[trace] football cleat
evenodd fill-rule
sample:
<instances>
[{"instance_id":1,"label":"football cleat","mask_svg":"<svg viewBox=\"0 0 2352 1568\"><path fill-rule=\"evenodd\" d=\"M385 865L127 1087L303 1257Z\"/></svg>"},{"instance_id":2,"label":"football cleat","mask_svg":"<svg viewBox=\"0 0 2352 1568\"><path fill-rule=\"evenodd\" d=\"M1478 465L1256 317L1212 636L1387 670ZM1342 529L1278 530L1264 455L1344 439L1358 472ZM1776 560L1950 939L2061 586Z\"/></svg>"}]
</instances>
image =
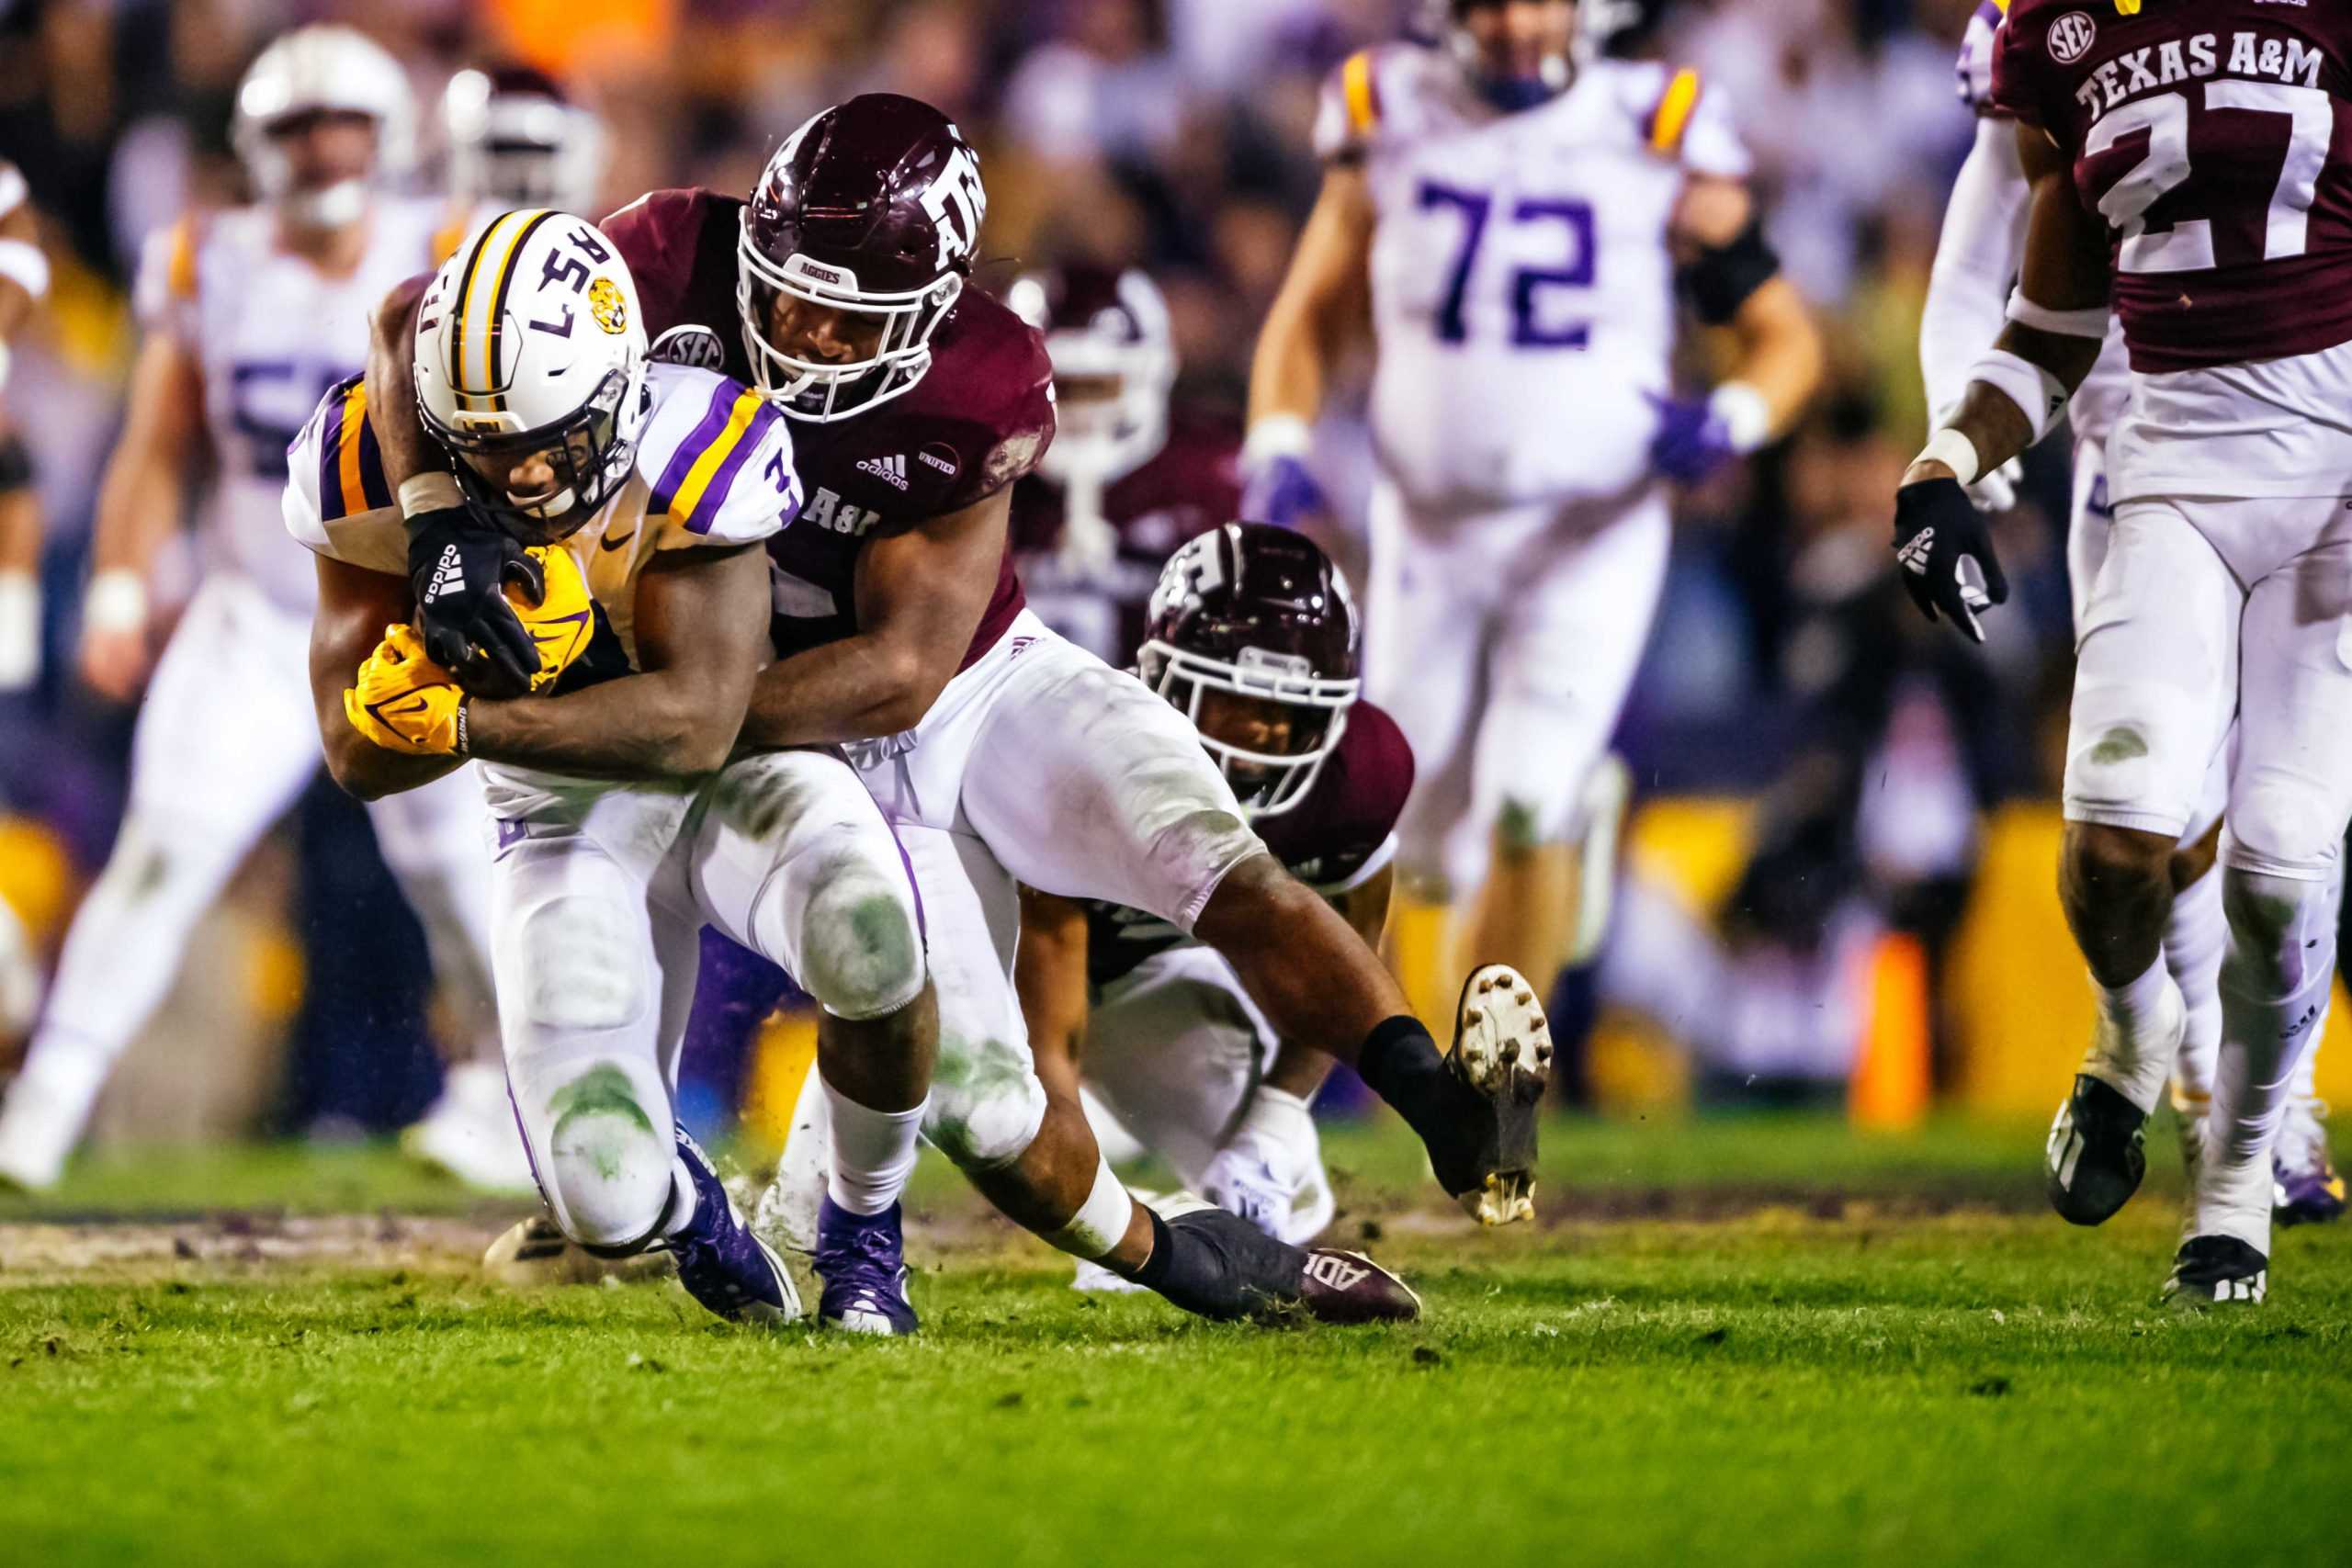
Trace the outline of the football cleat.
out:
<instances>
[{"instance_id":1,"label":"football cleat","mask_svg":"<svg viewBox=\"0 0 2352 1568\"><path fill-rule=\"evenodd\" d=\"M705 1154L682 1127L676 1133L676 1153L688 1172L695 1198L695 1211L684 1227L666 1237L666 1248L675 1262L681 1282L700 1303L721 1318L774 1327L791 1323L802 1315L801 1301L782 1261L745 1224Z\"/></svg>"},{"instance_id":2,"label":"football cleat","mask_svg":"<svg viewBox=\"0 0 2352 1568\"><path fill-rule=\"evenodd\" d=\"M1420 1300L1397 1276L1359 1254L1327 1248L1305 1250L1268 1236L1245 1219L1182 1192L1155 1201L1171 1246L1181 1248L1175 1269L1162 1274L1156 1289L1175 1305L1207 1318L1277 1324L1305 1317L1339 1325L1414 1320L1420 1312Z\"/></svg>"},{"instance_id":3,"label":"football cleat","mask_svg":"<svg viewBox=\"0 0 2352 1568\"><path fill-rule=\"evenodd\" d=\"M2052 1208L2072 1224L2098 1225L2117 1213L2135 1192L2145 1176L2145 1113L2103 1081L2078 1073L2073 1093L2061 1106L2048 1135L2045 1152L2045 1190Z\"/></svg>"},{"instance_id":4,"label":"football cleat","mask_svg":"<svg viewBox=\"0 0 2352 1568\"><path fill-rule=\"evenodd\" d=\"M401 1131L399 1141L402 1153L476 1190L501 1195L535 1195L537 1191L534 1173L515 1123L503 1068L492 1063L469 1063L452 1067L446 1076L444 1090L421 1120Z\"/></svg>"},{"instance_id":5,"label":"football cleat","mask_svg":"<svg viewBox=\"0 0 2352 1568\"><path fill-rule=\"evenodd\" d=\"M1301 1281L1301 1301L1306 1312L1319 1322L1346 1325L1417 1321L1421 1313L1421 1300L1398 1276L1361 1253L1328 1247L1308 1248Z\"/></svg>"},{"instance_id":6,"label":"football cleat","mask_svg":"<svg viewBox=\"0 0 2352 1568\"><path fill-rule=\"evenodd\" d=\"M481 1262L486 1275L503 1284L519 1289L597 1283L605 1279L634 1280L669 1271L673 1263L667 1252L655 1247L623 1258L599 1256L571 1243L550 1215L539 1213L516 1223L490 1244Z\"/></svg>"},{"instance_id":7,"label":"football cleat","mask_svg":"<svg viewBox=\"0 0 2352 1568\"><path fill-rule=\"evenodd\" d=\"M900 1205L895 1202L882 1213L863 1217L838 1207L828 1195L819 1202L814 1266L823 1283L818 1317L821 1326L853 1333L899 1337L916 1333L920 1322L908 1296L909 1269L903 1261Z\"/></svg>"},{"instance_id":8,"label":"football cleat","mask_svg":"<svg viewBox=\"0 0 2352 1568\"><path fill-rule=\"evenodd\" d=\"M1473 1169L1437 1172L1442 1183L1480 1224L1493 1227L1532 1217L1538 1141L1537 1111L1550 1075L1554 1051L1545 1015L1532 986L1510 966L1495 964L1476 969L1465 981L1458 1003L1454 1040L1443 1061L1454 1077L1486 1102L1492 1122L1485 1128Z\"/></svg>"},{"instance_id":9,"label":"football cleat","mask_svg":"<svg viewBox=\"0 0 2352 1568\"><path fill-rule=\"evenodd\" d=\"M2330 1111L2325 1101L2311 1097L2297 1097L2290 1100L2273 1147L2274 1221L2282 1225L2329 1223L2340 1217L2346 1209L2346 1184L2332 1165L2324 1122Z\"/></svg>"},{"instance_id":10,"label":"football cleat","mask_svg":"<svg viewBox=\"0 0 2352 1568\"><path fill-rule=\"evenodd\" d=\"M2182 1311L2203 1311L2218 1306L2248 1306L2260 1304L2267 1295L2267 1257L2241 1239L2222 1235L2201 1235L2189 1238L2179 1249L2173 1270L2161 1293L2162 1303Z\"/></svg>"}]
</instances>

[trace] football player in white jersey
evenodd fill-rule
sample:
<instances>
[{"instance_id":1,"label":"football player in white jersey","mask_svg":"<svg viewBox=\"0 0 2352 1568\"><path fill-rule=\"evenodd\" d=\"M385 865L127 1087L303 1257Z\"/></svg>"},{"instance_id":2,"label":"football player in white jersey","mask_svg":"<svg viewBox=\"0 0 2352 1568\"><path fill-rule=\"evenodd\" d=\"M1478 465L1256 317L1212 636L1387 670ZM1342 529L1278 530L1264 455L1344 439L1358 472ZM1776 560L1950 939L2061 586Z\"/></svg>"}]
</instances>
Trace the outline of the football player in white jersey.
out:
<instances>
[{"instance_id":1,"label":"football player in white jersey","mask_svg":"<svg viewBox=\"0 0 2352 1568\"><path fill-rule=\"evenodd\" d=\"M55 1183L111 1067L169 987L190 931L253 845L298 796L320 762L300 670L315 589L308 559L285 538L279 518L288 446L325 387L364 367L372 301L425 263L436 207L383 190L408 164L414 117L404 73L389 53L349 28L299 28L263 51L241 83L232 133L260 199L253 206L184 220L148 248L137 290L145 337L132 379L127 420L100 494L81 653L83 675L101 694L124 702L147 686L133 747L128 808L112 854L67 935L48 1010L0 1115L0 1180L40 1189ZM529 1177L498 1072L488 956L488 870L474 782L458 779L372 810L379 845L428 934L436 976L465 1019L469 1060L452 1068L442 1100L411 1135L411 1147L486 1189L528 1190ZM207 455L217 476L200 501L202 581L150 677L148 570L183 512L188 468Z\"/></svg>"},{"instance_id":2,"label":"football player in white jersey","mask_svg":"<svg viewBox=\"0 0 2352 1568\"><path fill-rule=\"evenodd\" d=\"M1583 821L1614 815L1600 763L1645 642L1668 562L1669 481L1696 481L1786 427L1816 383L1821 350L1804 307L1764 241L1743 179L1749 164L1723 103L1691 72L1600 59L1580 46L1576 0L1453 0L1431 7L1431 43L1399 43L1354 55L1328 87L1317 128L1325 183L1256 350L1245 457L1247 516L1286 524L1317 503L1306 452L1329 379L1368 320L1376 353L1371 409L1377 468L1372 499L1365 694L1394 715L1424 770L1400 826L1399 884L1455 905L1458 953L1509 963L1542 984L1596 943L1609 870L1597 845L1577 874ZM1678 399L1669 378L1679 292L1734 341L1729 373L1702 402Z\"/></svg>"},{"instance_id":3,"label":"football player in white jersey","mask_svg":"<svg viewBox=\"0 0 2352 1568\"><path fill-rule=\"evenodd\" d=\"M5 401L0 401L0 694L28 687L39 672L41 628L38 572L41 532L28 454L7 420ZM4 400L9 375L11 337L20 331L47 291L50 266L40 247L26 180L15 165L0 158L0 400ZM0 1037L15 1038L30 1026L39 1005L42 979L29 940L13 908L0 897Z\"/></svg>"},{"instance_id":4,"label":"football player in white jersey","mask_svg":"<svg viewBox=\"0 0 2352 1568\"><path fill-rule=\"evenodd\" d=\"M507 699L469 694L424 651L407 570L408 532L383 483L359 377L332 395L295 446L285 524L319 556L320 605L308 663L319 731L337 782L369 799L424 787L477 756L495 829L492 945L513 1098L551 1215L571 1242L616 1257L666 1244L689 1291L722 1316L777 1323L798 1316L798 1299L780 1263L741 1224L707 1159L674 1122L674 1071L706 921L795 975L857 1048L851 1055L913 1079L913 1101L870 1110L832 1081L836 1188L891 1213L913 1161L937 1028L912 882L888 824L840 754L812 748L729 759L767 643L767 539L793 521L802 500L787 422L756 392L709 370L651 364L633 279L607 237L584 220L527 209L495 217L439 270L421 304L413 367L427 434L454 467L422 475L540 563L544 596L518 607L538 661L527 692ZM912 1326L902 1279L828 1279L822 1314L828 1325L874 1333Z\"/></svg>"},{"instance_id":5,"label":"football player in white jersey","mask_svg":"<svg viewBox=\"0 0 2352 1568\"><path fill-rule=\"evenodd\" d=\"M1958 96L1978 117L1975 138L1951 196L1921 321L1920 357L1932 418L1941 423L1959 407L1981 345L1999 333L2024 250L2030 187L2018 155L2015 121L1992 105L1992 51L2008 0L1981 0L1967 24L1957 63ZM2164 938L2165 961L2185 1001L2183 1031L2170 1090L2186 1160L2195 1162L2211 1099L2221 1035L2220 968L2226 934L2219 876L2212 874L2228 785L2226 751L2213 759L2201 802L2172 864L2175 897ZM2066 559L2073 611L2079 625L2115 522L2108 499L2109 438L2130 394L2131 374L2120 328L2111 323L2097 362L2069 405L2073 465ZM2277 1207L2281 1224L2333 1220L2345 1210L2344 1184L2332 1168L2314 1078L2317 1047L2301 1059L2273 1155ZM1970 493L1988 512L2004 511L2015 503L2015 462L1980 479ZM2086 1209L2052 1170L2052 1197L2062 1210L2104 1219L2099 1201ZM2106 1070L2095 1061L2085 1068L2098 1077Z\"/></svg>"}]
</instances>

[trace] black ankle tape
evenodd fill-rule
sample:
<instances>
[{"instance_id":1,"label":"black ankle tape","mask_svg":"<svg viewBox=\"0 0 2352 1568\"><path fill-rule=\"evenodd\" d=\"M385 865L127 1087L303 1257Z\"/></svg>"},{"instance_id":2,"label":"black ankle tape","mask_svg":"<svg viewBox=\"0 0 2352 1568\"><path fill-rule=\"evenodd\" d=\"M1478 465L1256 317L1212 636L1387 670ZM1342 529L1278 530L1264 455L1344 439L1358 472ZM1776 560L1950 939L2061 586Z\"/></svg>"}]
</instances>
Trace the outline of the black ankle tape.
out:
<instances>
[{"instance_id":1,"label":"black ankle tape","mask_svg":"<svg viewBox=\"0 0 2352 1568\"><path fill-rule=\"evenodd\" d=\"M1356 1065L1357 1073L1373 1090L1387 1099L1388 1089L1385 1086L1394 1079L1396 1069L1418 1059L1433 1060L1437 1055L1434 1041L1416 1016L1400 1013L1383 1021L1369 1033L1360 1050Z\"/></svg>"}]
</instances>

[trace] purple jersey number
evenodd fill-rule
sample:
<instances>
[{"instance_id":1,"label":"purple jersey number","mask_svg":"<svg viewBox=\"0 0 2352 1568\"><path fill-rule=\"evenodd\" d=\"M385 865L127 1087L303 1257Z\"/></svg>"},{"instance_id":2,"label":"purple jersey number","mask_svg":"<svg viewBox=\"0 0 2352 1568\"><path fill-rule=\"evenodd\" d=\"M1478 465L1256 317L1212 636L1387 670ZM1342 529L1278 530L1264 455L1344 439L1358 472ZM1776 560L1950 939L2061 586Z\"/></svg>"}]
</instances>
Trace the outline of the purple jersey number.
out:
<instances>
[{"instance_id":1,"label":"purple jersey number","mask_svg":"<svg viewBox=\"0 0 2352 1568\"><path fill-rule=\"evenodd\" d=\"M1589 344L1589 321L1545 321L1540 304L1544 292L1556 288L1590 288L1596 278L1595 212L1588 202L1565 199L1523 199L1510 209L1513 227L1544 226L1558 230L1566 240L1565 259L1556 266L1519 266L1510 276L1512 320L1510 342L1516 347L1582 349ZM1436 317L1437 336L1442 343L1460 344L1470 336L1464 310L1471 276L1494 209L1491 196L1425 181L1419 188L1416 206L1421 210L1450 207L1464 215L1462 238Z\"/></svg>"}]
</instances>

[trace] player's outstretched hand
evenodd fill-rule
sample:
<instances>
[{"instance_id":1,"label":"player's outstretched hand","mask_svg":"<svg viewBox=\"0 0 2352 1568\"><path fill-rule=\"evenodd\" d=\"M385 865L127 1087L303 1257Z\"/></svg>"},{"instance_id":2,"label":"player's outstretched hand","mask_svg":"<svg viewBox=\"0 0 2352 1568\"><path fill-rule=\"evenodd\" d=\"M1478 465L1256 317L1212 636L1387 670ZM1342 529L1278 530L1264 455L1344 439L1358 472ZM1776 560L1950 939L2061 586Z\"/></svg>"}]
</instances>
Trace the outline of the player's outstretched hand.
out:
<instances>
[{"instance_id":1,"label":"player's outstretched hand","mask_svg":"<svg viewBox=\"0 0 2352 1568\"><path fill-rule=\"evenodd\" d=\"M532 604L545 599L543 569L519 542L458 506L424 512L410 519L408 563L424 652L453 674L467 693L495 698L522 696L541 667L539 649L502 591L511 585L521 589Z\"/></svg>"},{"instance_id":2,"label":"player's outstretched hand","mask_svg":"<svg viewBox=\"0 0 2352 1568\"><path fill-rule=\"evenodd\" d=\"M1917 480L1898 488L1894 543L1904 585L1914 604L1932 622L1939 611L1976 642L1985 640L1978 612L2007 602L2007 585L1993 547L1988 524L1957 479L1948 476Z\"/></svg>"},{"instance_id":3,"label":"player's outstretched hand","mask_svg":"<svg viewBox=\"0 0 2352 1568\"><path fill-rule=\"evenodd\" d=\"M1699 484L1713 477L1739 455L1729 424L1707 402L1651 395L1659 423L1651 445L1650 457L1653 467L1670 480L1688 485Z\"/></svg>"}]
</instances>

